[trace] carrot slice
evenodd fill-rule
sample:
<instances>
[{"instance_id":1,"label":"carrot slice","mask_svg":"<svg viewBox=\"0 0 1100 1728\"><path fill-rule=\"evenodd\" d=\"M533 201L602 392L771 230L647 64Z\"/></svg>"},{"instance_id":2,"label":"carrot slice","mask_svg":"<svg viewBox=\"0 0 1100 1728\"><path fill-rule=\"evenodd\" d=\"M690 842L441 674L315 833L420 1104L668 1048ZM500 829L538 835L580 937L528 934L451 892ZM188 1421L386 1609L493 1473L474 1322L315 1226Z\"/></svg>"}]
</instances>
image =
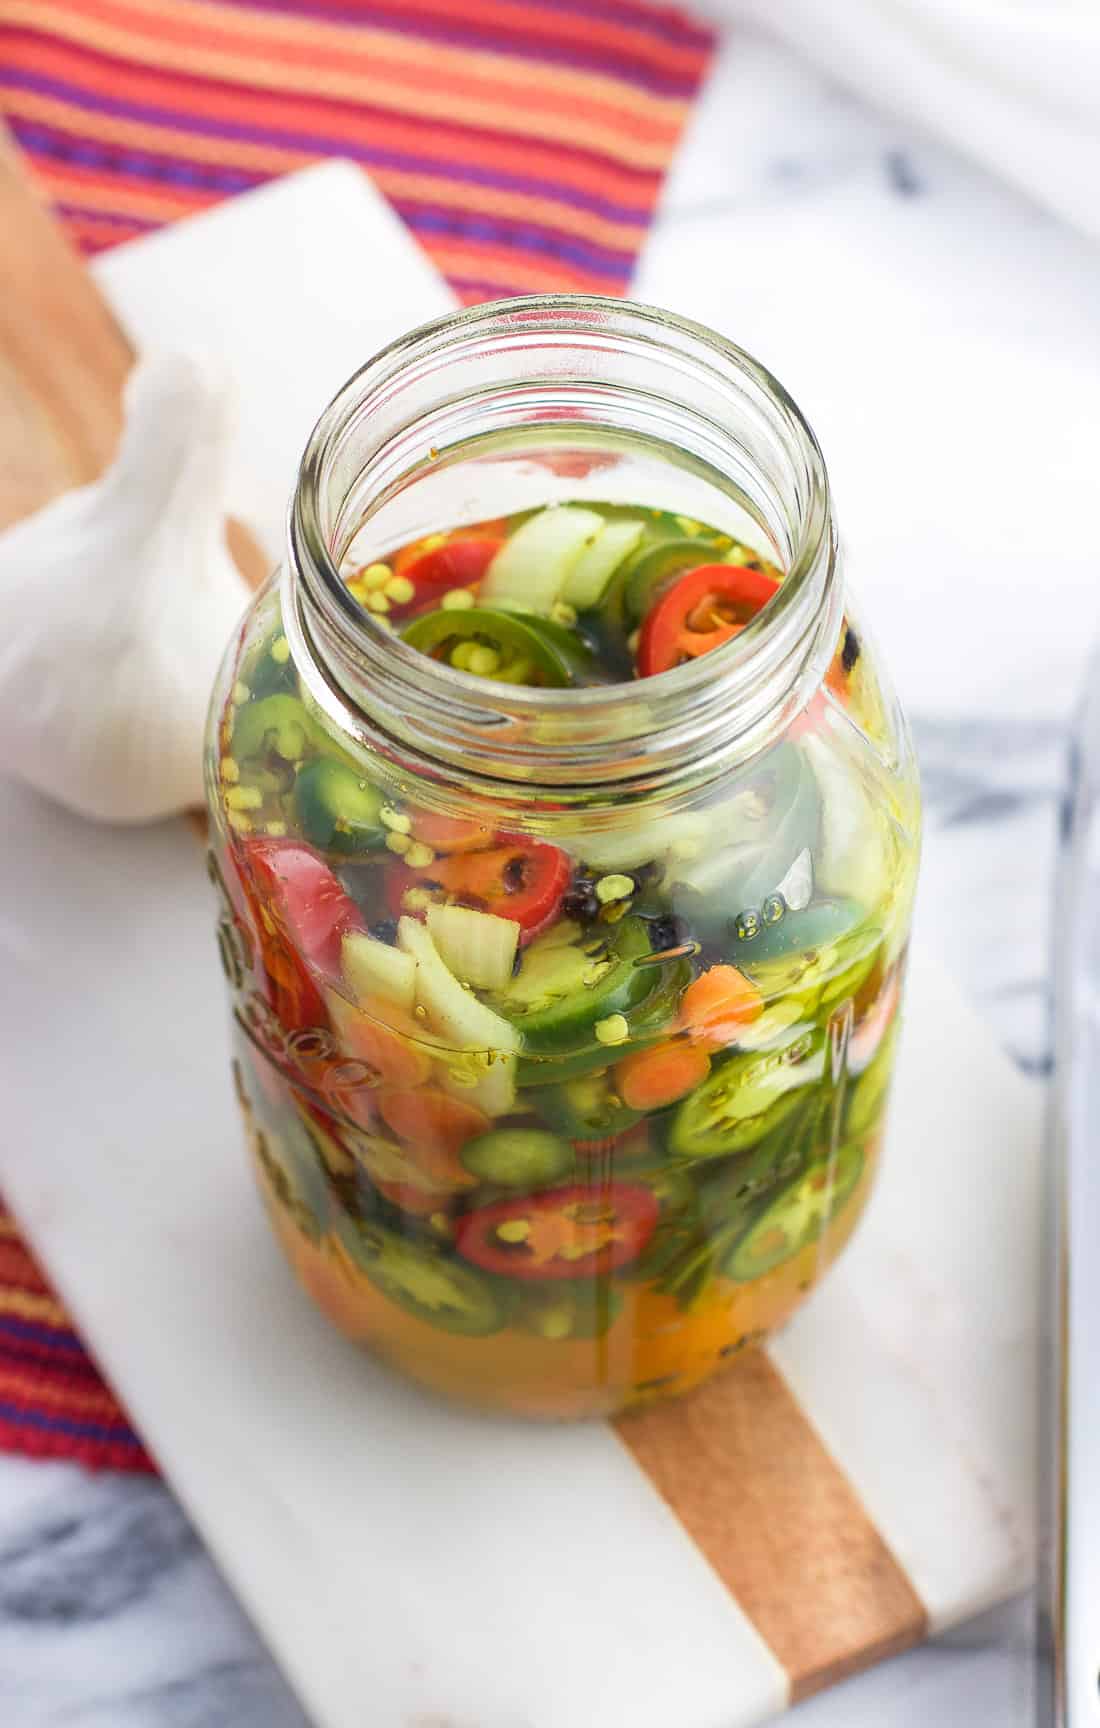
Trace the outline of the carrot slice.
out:
<instances>
[{"instance_id":1,"label":"carrot slice","mask_svg":"<svg viewBox=\"0 0 1100 1728\"><path fill-rule=\"evenodd\" d=\"M469 1140L488 1131L490 1119L473 1104L432 1087L388 1092L379 1098L379 1111L388 1127L413 1149L415 1161L437 1179L458 1180L463 1186L474 1180L457 1161L458 1150ZM445 1172L436 1168L436 1154L449 1166Z\"/></svg>"},{"instance_id":2,"label":"carrot slice","mask_svg":"<svg viewBox=\"0 0 1100 1728\"><path fill-rule=\"evenodd\" d=\"M410 1014L389 1000L376 996L364 997L355 1005L333 991L328 991L327 998L330 1017L342 1050L349 1059L362 1061L375 1070L380 1080L401 1087L415 1086L428 1077L431 1058L422 1046L423 1028Z\"/></svg>"},{"instance_id":3,"label":"carrot slice","mask_svg":"<svg viewBox=\"0 0 1100 1728\"><path fill-rule=\"evenodd\" d=\"M420 809L412 813L412 829L414 838L440 853L463 853L489 848L493 840L493 829L470 818L451 817L444 814Z\"/></svg>"},{"instance_id":4,"label":"carrot slice","mask_svg":"<svg viewBox=\"0 0 1100 1728\"><path fill-rule=\"evenodd\" d=\"M670 1040L624 1057L615 1067L615 1081L620 1097L629 1108L641 1111L658 1109L684 1097L707 1076L711 1062L706 1051L697 1045L681 1040Z\"/></svg>"},{"instance_id":5,"label":"carrot slice","mask_svg":"<svg viewBox=\"0 0 1100 1728\"><path fill-rule=\"evenodd\" d=\"M720 1048L737 1041L740 1032L758 1018L765 1006L758 988L740 971L731 965L714 965L692 982L681 1000L680 1023L693 1039L706 1048Z\"/></svg>"}]
</instances>

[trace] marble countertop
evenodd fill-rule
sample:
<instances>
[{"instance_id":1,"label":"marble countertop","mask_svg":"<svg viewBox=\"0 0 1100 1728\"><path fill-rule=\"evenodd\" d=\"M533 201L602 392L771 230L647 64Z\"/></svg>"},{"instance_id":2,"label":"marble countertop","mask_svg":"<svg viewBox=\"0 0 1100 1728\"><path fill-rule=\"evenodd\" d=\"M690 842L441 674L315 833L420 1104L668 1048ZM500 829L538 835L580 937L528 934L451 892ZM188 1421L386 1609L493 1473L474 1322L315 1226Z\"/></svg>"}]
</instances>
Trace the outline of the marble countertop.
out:
<instances>
[{"instance_id":1,"label":"marble countertop","mask_svg":"<svg viewBox=\"0 0 1100 1728\"><path fill-rule=\"evenodd\" d=\"M0 1458L0 1721L18 1728L305 1728L299 1708L166 1488L158 1482L85 1474L74 1468ZM740 241L746 225L764 215L811 221L839 199L873 226L886 202L895 227L919 226L922 250L940 248L947 268L962 223L997 258L1025 249L1033 260L1033 290L1062 311L1049 332L1059 365L1072 365L1073 326L1095 314L1095 260L1078 239L941 148L841 93L771 43L741 31L722 53L670 183L661 216L639 275L639 294L656 297L704 250L716 274L754 267ZM946 693L920 685L909 703L924 774L928 824L921 915L936 919L938 941L1015 1060L1040 1077L1049 1069L1046 980L1052 876L1073 684L1088 638L1066 643L1064 672L1035 704L1019 704L1007 673L999 689ZM986 1728L1030 1722L1030 1605L1023 1600L799 1707L794 1719L805 1728L922 1728L930 1720ZM1016 612L1004 625L1027 647L1027 621ZM477 1723L434 1720L407 1728L477 1728Z\"/></svg>"}]
</instances>

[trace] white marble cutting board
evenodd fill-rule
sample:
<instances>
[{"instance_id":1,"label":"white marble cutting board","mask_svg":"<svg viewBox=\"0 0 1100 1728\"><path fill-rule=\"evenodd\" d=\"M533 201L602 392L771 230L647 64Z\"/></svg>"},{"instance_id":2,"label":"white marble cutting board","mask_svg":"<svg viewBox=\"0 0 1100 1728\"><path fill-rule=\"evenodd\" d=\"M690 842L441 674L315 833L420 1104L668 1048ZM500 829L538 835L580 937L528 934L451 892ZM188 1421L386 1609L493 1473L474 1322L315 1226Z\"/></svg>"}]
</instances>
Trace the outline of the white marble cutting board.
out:
<instances>
[{"instance_id":1,"label":"white marble cutting board","mask_svg":"<svg viewBox=\"0 0 1100 1728\"><path fill-rule=\"evenodd\" d=\"M241 1154L207 884L193 833L181 822L137 833L90 828L20 788L0 792L0 824L14 839L0 861L5 987L0 1028L9 1103L0 1184L134 1418L320 1728L423 1728L441 1722L489 1728L733 1728L762 1719L786 1697L787 1676L610 1428L543 1429L456 1413L403 1386L330 1333L297 1294L268 1236ZM774 1359L925 1603L932 1628L945 1626L1019 1586L1030 1558L1038 1093L1012 1069L937 965L918 951L888 1155L867 1222L828 1283L773 1350Z\"/></svg>"},{"instance_id":2,"label":"white marble cutting board","mask_svg":"<svg viewBox=\"0 0 1100 1728\"><path fill-rule=\"evenodd\" d=\"M729 1728L758 1720L786 1699L789 1677L609 1428L544 1431L455 1414L402 1387L328 1334L291 1289L249 1191L231 1095L211 909L194 839L181 824L133 835L89 829L14 787L3 789L0 821L9 840L0 863L0 939L7 981L0 1017L4 1078L14 1101L0 1159L0 1183L167 1473L321 1728L588 1728L629 1721L632 1728ZM1011 1069L936 965L918 952L890 1152L869 1222L821 1295L773 1349L773 1358L920 1596L932 1627L944 1626L1013 1589L1028 1569L1039 1095ZM288 452L274 449L242 499L271 538ZM143 299L134 262L130 322L143 335ZM125 299L126 256L112 258L113 288ZM210 259L222 244L208 229L194 243ZM420 278L426 317L439 285Z\"/></svg>"}]
</instances>

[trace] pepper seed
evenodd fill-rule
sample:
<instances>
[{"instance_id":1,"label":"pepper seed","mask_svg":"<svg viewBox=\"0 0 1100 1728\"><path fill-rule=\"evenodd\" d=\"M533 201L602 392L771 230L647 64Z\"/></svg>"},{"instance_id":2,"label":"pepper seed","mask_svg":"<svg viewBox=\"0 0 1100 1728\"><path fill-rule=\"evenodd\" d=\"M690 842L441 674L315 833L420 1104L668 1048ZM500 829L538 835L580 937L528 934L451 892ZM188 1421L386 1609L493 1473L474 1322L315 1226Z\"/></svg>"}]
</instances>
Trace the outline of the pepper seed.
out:
<instances>
[{"instance_id":1,"label":"pepper seed","mask_svg":"<svg viewBox=\"0 0 1100 1728\"><path fill-rule=\"evenodd\" d=\"M626 1041L629 1036L629 1024L623 1014L613 1014L597 1022L594 1027L596 1039L603 1045L617 1045Z\"/></svg>"}]
</instances>

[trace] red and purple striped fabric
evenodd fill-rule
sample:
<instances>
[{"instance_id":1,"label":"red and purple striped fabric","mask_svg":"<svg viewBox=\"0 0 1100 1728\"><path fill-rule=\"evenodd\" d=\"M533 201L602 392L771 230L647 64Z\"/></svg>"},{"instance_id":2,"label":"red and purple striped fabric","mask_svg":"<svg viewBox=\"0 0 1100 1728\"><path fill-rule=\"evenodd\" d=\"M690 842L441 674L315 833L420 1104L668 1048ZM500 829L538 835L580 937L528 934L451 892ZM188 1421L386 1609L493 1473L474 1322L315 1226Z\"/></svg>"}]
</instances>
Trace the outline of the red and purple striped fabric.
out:
<instances>
[{"instance_id":1,"label":"red and purple striped fabric","mask_svg":"<svg viewBox=\"0 0 1100 1728\"><path fill-rule=\"evenodd\" d=\"M0 112L28 157L41 186L79 247L91 253L132 238L323 157L343 155L364 165L464 302L532 291L569 289L612 294L624 291L712 45L709 34L675 11L630 0L230 0L0 0ZM0 1448L125 1468L153 1467L22 1243L11 1219L0 1209Z\"/></svg>"},{"instance_id":2,"label":"red and purple striped fabric","mask_svg":"<svg viewBox=\"0 0 1100 1728\"><path fill-rule=\"evenodd\" d=\"M146 1471L156 1468L69 1322L67 1315L20 1239L14 1222L0 1205L0 1448L36 1457L78 1459L93 1466Z\"/></svg>"},{"instance_id":3,"label":"red and purple striped fabric","mask_svg":"<svg viewBox=\"0 0 1100 1728\"><path fill-rule=\"evenodd\" d=\"M97 251L324 156L350 156L368 169L464 300L557 287L616 293L624 289L708 55L709 36L675 13L617 0L387 0L0 0L0 105L56 207L83 248Z\"/></svg>"}]
</instances>

